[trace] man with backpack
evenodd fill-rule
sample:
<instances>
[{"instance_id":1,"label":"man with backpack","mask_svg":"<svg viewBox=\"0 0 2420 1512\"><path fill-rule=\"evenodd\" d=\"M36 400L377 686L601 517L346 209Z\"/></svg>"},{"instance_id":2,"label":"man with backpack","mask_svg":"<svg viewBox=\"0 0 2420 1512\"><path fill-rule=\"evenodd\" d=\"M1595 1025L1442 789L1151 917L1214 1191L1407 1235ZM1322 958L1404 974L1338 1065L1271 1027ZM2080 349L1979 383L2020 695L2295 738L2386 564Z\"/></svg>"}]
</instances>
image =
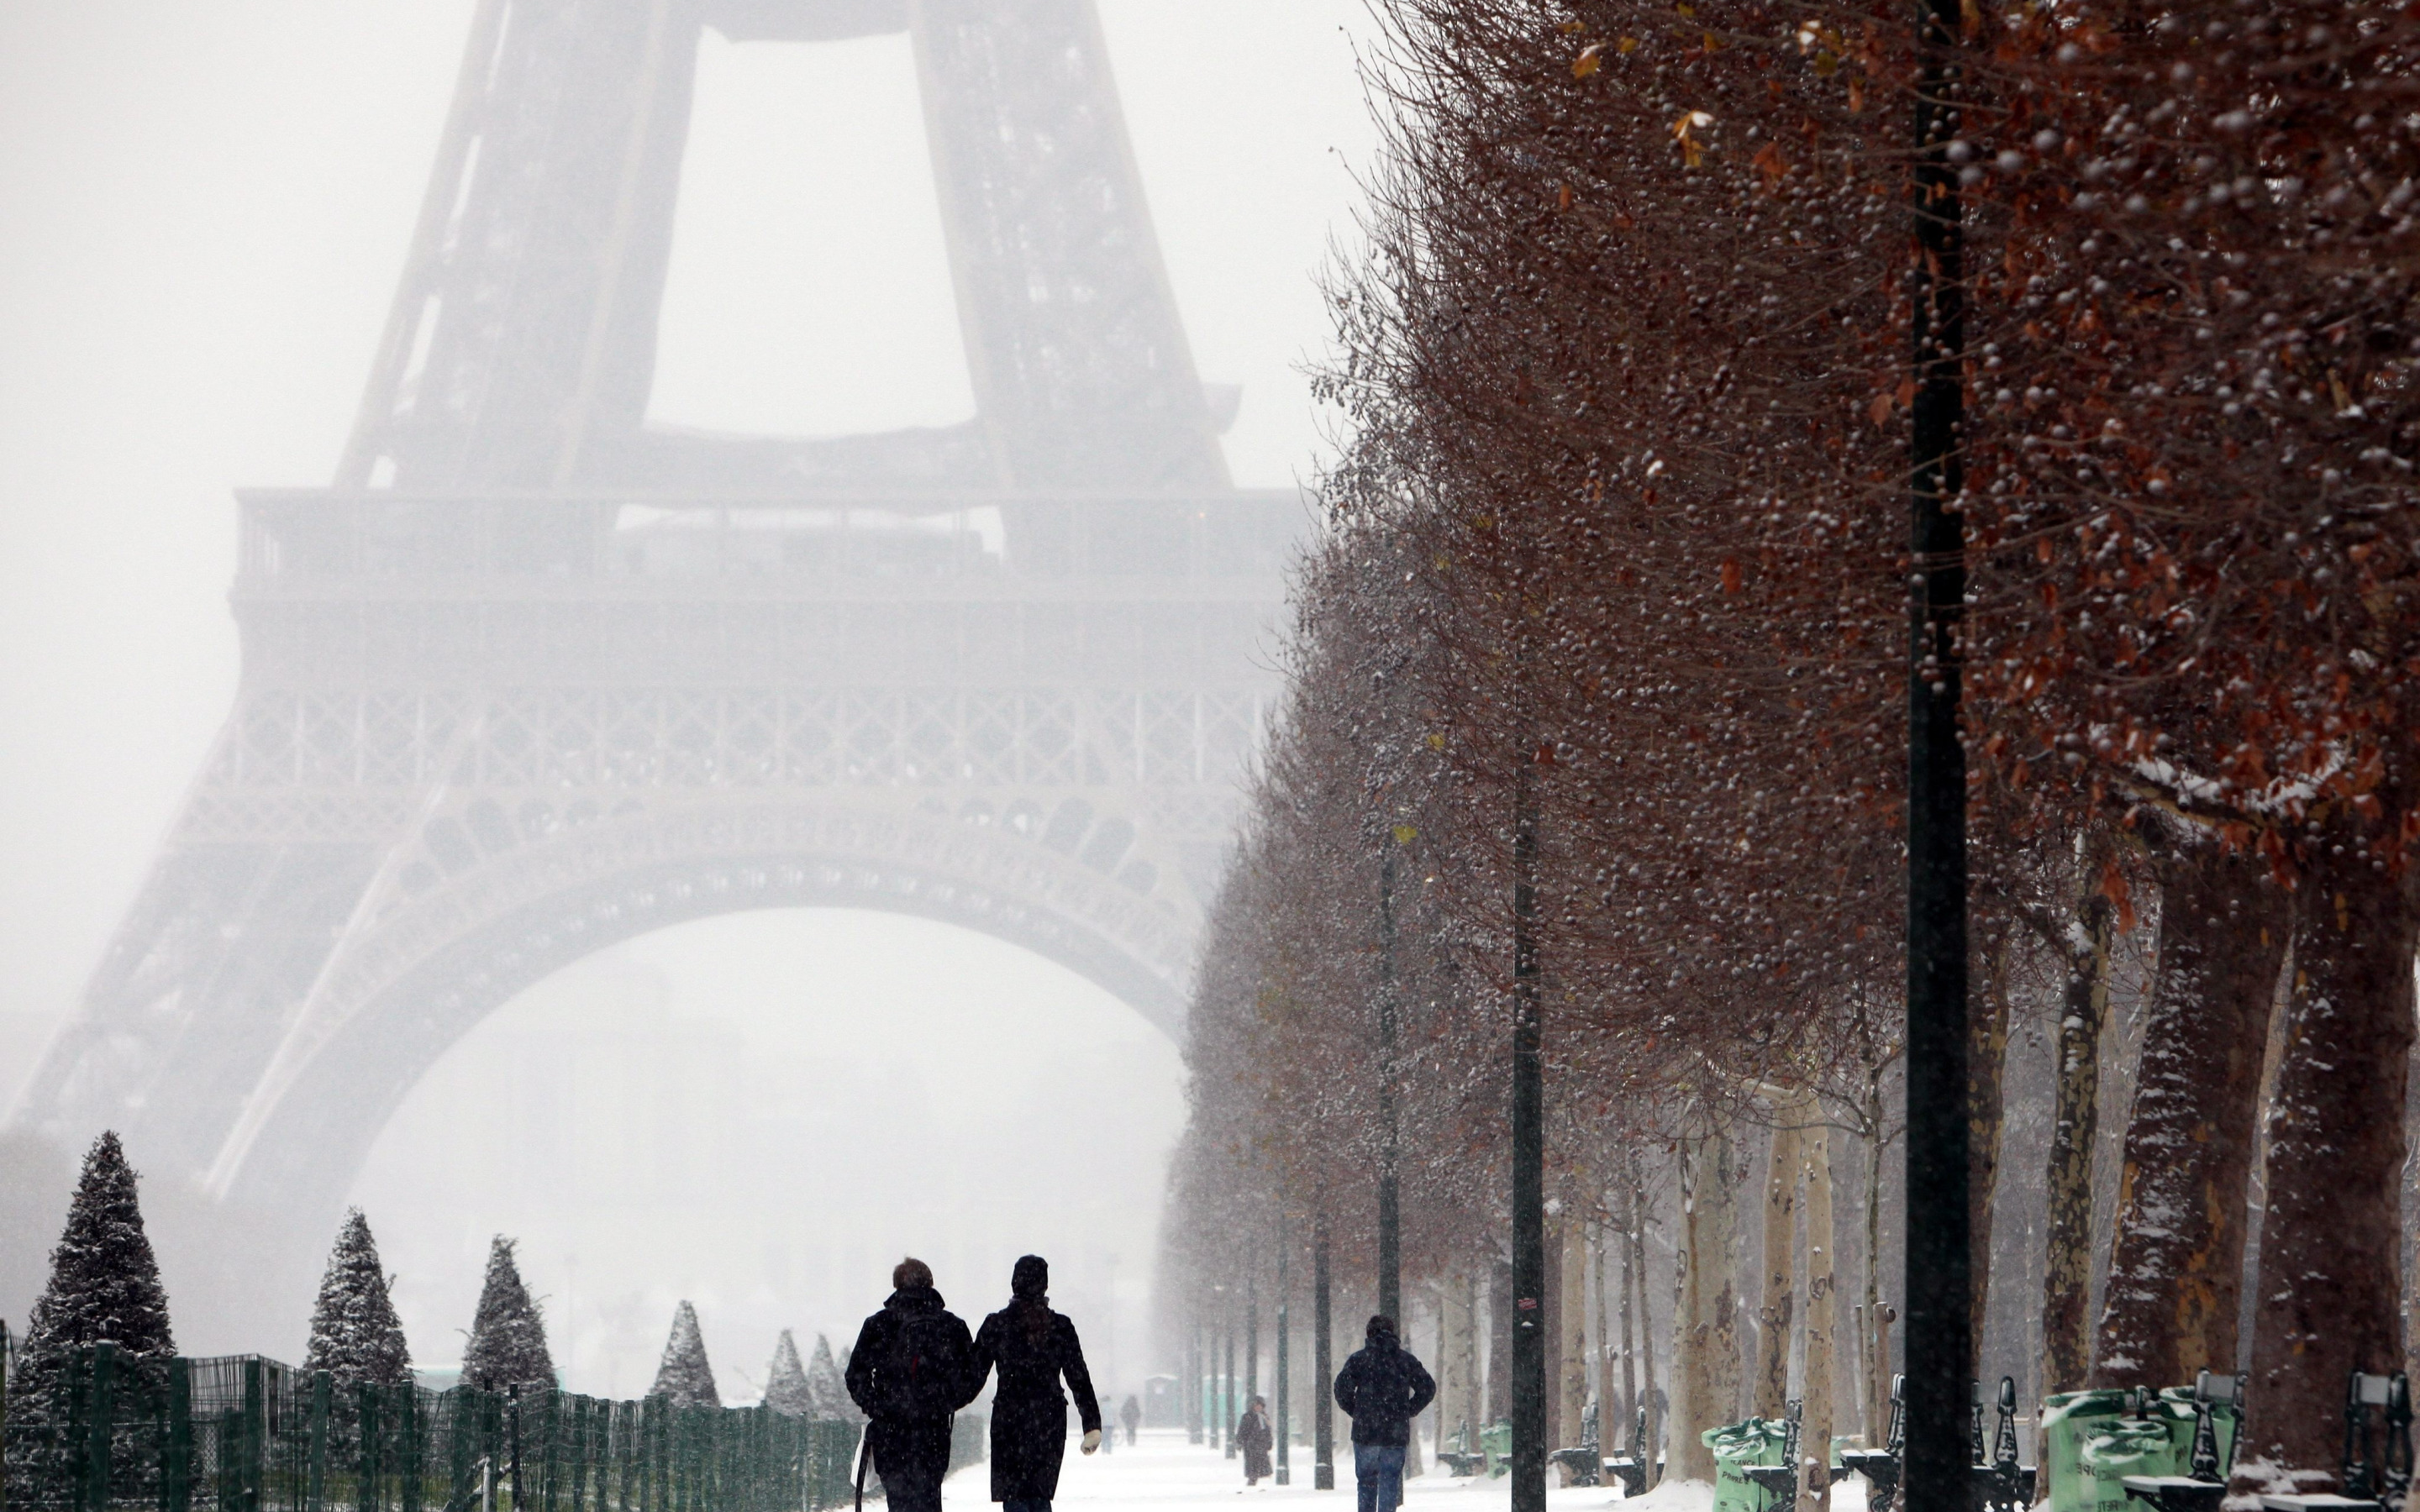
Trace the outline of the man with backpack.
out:
<instances>
[{"instance_id":1,"label":"man with backpack","mask_svg":"<svg viewBox=\"0 0 2420 1512\"><path fill-rule=\"evenodd\" d=\"M983 1380L973 1369L972 1339L966 1323L946 1309L926 1263L909 1257L893 1268L893 1291L880 1311L866 1319L846 1366L845 1382L849 1395L869 1418L858 1466L859 1504L861 1509L864 1471L869 1457L880 1480L891 1512L940 1512L940 1484L950 1463L953 1415L980 1391Z\"/></svg>"},{"instance_id":2,"label":"man with backpack","mask_svg":"<svg viewBox=\"0 0 2420 1512\"><path fill-rule=\"evenodd\" d=\"M1435 1396L1435 1381L1417 1358L1401 1347L1393 1319L1379 1314L1368 1319L1364 1348L1350 1356L1336 1379L1332 1391L1336 1404L1351 1417L1358 1512L1395 1512L1402 1500L1402 1481L1410 1437L1410 1423Z\"/></svg>"}]
</instances>

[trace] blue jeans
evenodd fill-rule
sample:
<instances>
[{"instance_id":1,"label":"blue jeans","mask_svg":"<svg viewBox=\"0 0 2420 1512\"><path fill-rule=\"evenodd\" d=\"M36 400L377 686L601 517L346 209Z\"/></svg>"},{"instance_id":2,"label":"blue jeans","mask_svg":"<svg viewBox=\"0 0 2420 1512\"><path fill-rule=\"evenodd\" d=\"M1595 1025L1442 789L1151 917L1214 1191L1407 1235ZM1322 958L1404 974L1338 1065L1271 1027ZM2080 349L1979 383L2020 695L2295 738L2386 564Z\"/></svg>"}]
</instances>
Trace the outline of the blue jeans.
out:
<instances>
[{"instance_id":1,"label":"blue jeans","mask_svg":"<svg viewBox=\"0 0 2420 1512\"><path fill-rule=\"evenodd\" d=\"M1354 1448L1355 1469L1358 1496L1358 1512L1396 1512L1402 1499L1402 1482L1407 1449L1403 1445L1355 1444Z\"/></svg>"}]
</instances>

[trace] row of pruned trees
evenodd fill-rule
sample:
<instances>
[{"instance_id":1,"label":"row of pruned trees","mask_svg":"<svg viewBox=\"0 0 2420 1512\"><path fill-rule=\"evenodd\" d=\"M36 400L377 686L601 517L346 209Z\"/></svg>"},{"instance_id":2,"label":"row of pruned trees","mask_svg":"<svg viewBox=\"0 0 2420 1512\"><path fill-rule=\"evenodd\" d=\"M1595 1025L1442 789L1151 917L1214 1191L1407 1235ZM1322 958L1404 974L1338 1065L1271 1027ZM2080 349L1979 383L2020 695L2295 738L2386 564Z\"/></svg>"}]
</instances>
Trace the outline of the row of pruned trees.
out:
<instances>
[{"instance_id":1,"label":"row of pruned trees","mask_svg":"<svg viewBox=\"0 0 2420 1512\"><path fill-rule=\"evenodd\" d=\"M177 1353L166 1295L140 1209L136 1177L115 1133L104 1133L86 1154L46 1283L8 1373L8 1420L13 1433L38 1433L60 1417L75 1352L107 1339L135 1366L164 1363ZM340 1384L401 1385L412 1381L411 1354L367 1219L356 1209L343 1222L315 1302L302 1369L327 1372ZM557 1379L540 1310L519 1273L513 1239L494 1238L462 1358L461 1383L489 1391L555 1388ZM802 1365L790 1331L783 1330L768 1370L765 1403L791 1415L858 1421L828 1339L819 1336L813 1364ZM681 1301L649 1396L683 1407L721 1404L694 1309Z\"/></svg>"},{"instance_id":2,"label":"row of pruned trees","mask_svg":"<svg viewBox=\"0 0 2420 1512\"><path fill-rule=\"evenodd\" d=\"M1193 1120L1177 1174L1176 1257L1199 1276L1249 1264L1271 1213L1365 1233L1372 1170L1399 1149L1407 1269L1423 1274L1500 1243L1513 899L1530 887L1545 990L1549 1157L1566 1200L1607 1222L1648 1151L1694 1189L1746 1131L1825 1127L1878 1150L1901 1026L1912 134L1917 40L1903 8L1862 0L1384 0L1371 75L1386 142L1370 179L1367 249L1332 284L1341 353L1324 385L1348 420L1328 528L1300 575L1290 696L1208 935L1192 1016ZM1981 0L1952 52L1966 257L1962 516L1968 539L1975 1180L1979 1255L2000 1181L2047 1184L2039 1379L2044 1391L2251 1369L2253 1473L2332 1465L2344 1372L2401 1365L2406 1069L2413 1036L2412 844L2420 832L2420 567L2413 527L2420 20L2375 0ZM2057 1043L2045 1168L2000 1172L2006 1046L2035 1025ZM1675 1449L1724 1416L1721 1302L1683 1299L1669 1366L1714 1369L1700 1401L1673 1376ZM2104 1069L2114 956L2130 938L2156 944L2136 1057ZM2112 1215L2096 1229L2092 1198L2102 1080L2126 1089ZM1684 1294L1702 1236L1675 1222ZM1390 991L1402 1027L1383 1053L1374 1016Z\"/></svg>"}]
</instances>

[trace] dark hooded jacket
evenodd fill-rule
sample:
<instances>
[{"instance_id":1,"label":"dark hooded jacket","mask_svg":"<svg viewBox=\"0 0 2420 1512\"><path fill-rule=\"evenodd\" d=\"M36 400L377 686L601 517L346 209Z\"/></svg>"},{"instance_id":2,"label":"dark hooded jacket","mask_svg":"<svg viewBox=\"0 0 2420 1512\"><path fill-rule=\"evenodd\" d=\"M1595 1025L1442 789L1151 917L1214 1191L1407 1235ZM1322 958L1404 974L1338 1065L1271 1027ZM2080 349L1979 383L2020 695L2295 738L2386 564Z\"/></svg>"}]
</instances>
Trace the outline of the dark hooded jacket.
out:
<instances>
[{"instance_id":1,"label":"dark hooded jacket","mask_svg":"<svg viewBox=\"0 0 2420 1512\"><path fill-rule=\"evenodd\" d=\"M1408 1444L1410 1420L1427 1406L1435 1395L1435 1382L1417 1359L1400 1346L1392 1326L1373 1319L1366 1333L1365 1346L1349 1358L1334 1382L1334 1401L1353 1419L1352 1443L1357 1445L1404 1446Z\"/></svg>"},{"instance_id":2,"label":"dark hooded jacket","mask_svg":"<svg viewBox=\"0 0 2420 1512\"><path fill-rule=\"evenodd\" d=\"M1074 1396L1084 1431L1099 1430L1102 1417L1074 1323L1047 1307L1047 1264L1031 1255L1016 1262L1011 1305L985 1318L973 1341L974 1381L978 1391L987 1371L999 1371L991 1415L991 1496L994 1501L1053 1499L1065 1447L1067 1397L1061 1390L1062 1377Z\"/></svg>"},{"instance_id":3,"label":"dark hooded jacket","mask_svg":"<svg viewBox=\"0 0 2420 1512\"><path fill-rule=\"evenodd\" d=\"M1274 1442L1273 1432L1267 1418L1258 1406L1249 1407L1235 1424L1232 1437L1242 1455L1244 1473L1249 1481L1268 1477L1272 1473L1270 1454Z\"/></svg>"},{"instance_id":4,"label":"dark hooded jacket","mask_svg":"<svg viewBox=\"0 0 2420 1512\"><path fill-rule=\"evenodd\" d=\"M866 1319L848 1361L845 1380L850 1396L868 1416L867 1443L878 1473L889 1464L926 1464L946 1467L949 1455L951 1415L970 1401L980 1389L983 1378L973 1367L973 1347L964 1321L947 1311L941 1295L931 1286L913 1286L894 1290L880 1311ZM918 1367L930 1366L934 1381L930 1394L947 1407L902 1418L887 1409L892 1395L882 1376L901 1330L913 1327L930 1347Z\"/></svg>"}]
</instances>

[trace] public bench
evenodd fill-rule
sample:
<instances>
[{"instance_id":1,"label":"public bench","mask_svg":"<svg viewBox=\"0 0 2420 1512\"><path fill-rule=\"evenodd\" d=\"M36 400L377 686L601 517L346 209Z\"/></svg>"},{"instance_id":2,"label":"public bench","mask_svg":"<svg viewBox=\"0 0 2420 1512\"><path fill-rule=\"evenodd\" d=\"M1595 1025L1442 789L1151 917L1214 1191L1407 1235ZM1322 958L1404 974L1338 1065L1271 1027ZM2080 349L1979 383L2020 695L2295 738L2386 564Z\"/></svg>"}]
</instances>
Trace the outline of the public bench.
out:
<instances>
[{"instance_id":1,"label":"public bench","mask_svg":"<svg viewBox=\"0 0 2420 1512\"><path fill-rule=\"evenodd\" d=\"M1583 1411L1581 1442L1576 1445L1552 1450L1548 1456L1550 1463L1562 1467L1566 1473L1566 1487L1593 1487L1600 1483L1602 1464L1597 1404L1591 1403Z\"/></svg>"},{"instance_id":2,"label":"public bench","mask_svg":"<svg viewBox=\"0 0 2420 1512\"><path fill-rule=\"evenodd\" d=\"M1440 1446L1436 1457L1455 1476L1467 1477L1479 1474L1486 1467L1485 1450L1471 1447L1473 1436L1469 1423L1466 1419L1459 1427L1452 1440L1452 1448Z\"/></svg>"},{"instance_id":3,"label":"public bench","mask_svg":"<svg viewBox=\"0 0 2420 1512\"><path fill-rule=\"evenodd\" d=\"M1750 1481L1768 1494L1767 1506L1777 1512L1786 1512L1797 1503L1803 1401L1791 1399L1786 1408L1782 1464L1776 1466L1745 1466L1742 1471Z\"/></svg>"},{"instance_id":4,"label":"public bench","mask_svg":"<svg viewBox=\"0 0 2420 1512\"><path fill-rule=\"evenodd\" d=\"M1617 1478L1622 1488L1624 1498L1644 1495L1650 1485L1650 1452L1647 1446L1649 1420L1647 1406L1642 1402L1637 1411L1631 1451L1628 1455L1608 1456L1603 1460L1602 1471ZM1656 1458L1652 1461L1654 1479L1661 1480L1663 1460Z\"/></svg>"},{"instance_id":5,"label":"public bench","mask_svg":"<svg viewBox=\"0 0 2420 1512\"><path fill-rule=\"evenodd\" d=\"M2337 1493L2264 1494L2259 1498L2265 1512L2403 1512L2410 1489L2412 1471L2412 1413L2409 1381L2404 1372L2369 1376L2356 1371L2349 1377L2345 1420L2345 1442Z\"/></svg>"},{"instance_id":6,"label":"public bench","mask_svg":"<svg viewBox=\"0 0 2420 1512\"><path fill-rule=\"evenodd\" d=\"M1979 1381L1973 1382L1970 1446L1973 1461L1970 1472L1971 1501L1978 1512L2020 1512L2033 1504L2039 1467L2021 1464L2016 1430L2016 1393L2013 1378L2004 1376L1998 1389L1996 1423L1989 1460L1985 1458L1982 1386Z\"/></svg>"},{"instance_id":7,"label":"public bench","mask_svg":"<svg viewBox=\"0 0 2420 1512\"><path fill-rule=\"evenodd\" d=\"M1844 1450L1840 1456L1844 1471L1863 1475L1869 1481L1868 1512L1891 1512L1899 1484L1901 1453L1904 1445L1904 1375L1894 1374L1889 1394L1890 1412L1884 1448L1864 1448Z\"/></svg>"},{"instance_id":8,"label":"public bench","mask_svg":"<svg viewBox=\"0 0 2420 1512\"><path fill-rule=\"evenodd\" d=\"M2242 1377L2215 1376L2206 1369L2198 1374L2194 1392L2195 1428L2184 1475L2125 1475L2120 1481L2129 1497L2162 1512L2217 1512L2226 1495L2228 1467L2219 1453L2215 1425L2216 1410L2223 1405L2234 1407L2237 1435L2242 1422L2243 1384ZM2232 1459L2233 1442L2226 1458Z\"/></svg>"}]
</instances>

